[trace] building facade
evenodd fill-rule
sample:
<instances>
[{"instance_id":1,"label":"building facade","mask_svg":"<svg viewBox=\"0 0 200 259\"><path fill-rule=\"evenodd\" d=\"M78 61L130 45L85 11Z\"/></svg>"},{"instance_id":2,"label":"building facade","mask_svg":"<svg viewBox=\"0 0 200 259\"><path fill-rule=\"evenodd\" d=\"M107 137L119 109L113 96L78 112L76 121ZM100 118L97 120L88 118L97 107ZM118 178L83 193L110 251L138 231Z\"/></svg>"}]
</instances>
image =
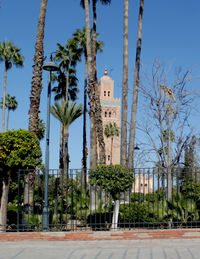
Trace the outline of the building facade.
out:
<instances>
[{"instance_id":1,"label":"building facade","mask_svg":"<svg viewBox=\"0 0 200 259\"><path fill-rule=\"evenodd\" d=\"M142 174L139 174L135 175L134 184L133 182L132 188L132 192L137 193L141 193L145 194L152 193L153 191L153 177L148 177L150 176L140 173Z\"/></svg>"},{"instance_id":2,"label":"building facade","mask_svg":"<svg viewBox=\"0 0 200 259\"><path fill-rule=\"evenodd\" d=\"M114 81L109 77L107 73L107 69L105 69L104 76L100 78L99 84L98 86L102 112L103 131L104 131L107 124L112 123L116 123L120 130L120 99L116 98L114 98ZM112 164L120 164L120 136L114 136L113 140L112 155ZM108 166L111 162L111 138L108 138L104 135L105 147L106 163Z\"/></svg>"}]
</instances>

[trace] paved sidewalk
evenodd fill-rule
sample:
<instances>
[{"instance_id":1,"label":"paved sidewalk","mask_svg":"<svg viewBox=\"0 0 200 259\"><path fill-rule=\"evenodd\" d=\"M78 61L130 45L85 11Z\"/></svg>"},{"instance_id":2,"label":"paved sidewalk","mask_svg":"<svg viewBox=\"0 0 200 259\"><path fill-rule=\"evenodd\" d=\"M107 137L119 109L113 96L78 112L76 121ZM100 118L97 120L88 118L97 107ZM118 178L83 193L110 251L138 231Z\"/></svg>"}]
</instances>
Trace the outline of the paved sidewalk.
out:
<instances>
[{"instance_id":1,"label":"paved sidewalk","mask_svg":"<svg viewBox=\"0 0 200 259\"><path fill-rule=\"evenodd\" d=\"M0 259L57 259L61 258L72 259L148 259L200 259L200 239L178 239L174 240L170 239L157 240L131 240L87 241L56 241L52 242L46 241L34 241L8 242L0 242Z\"/></svg>"}]
</instances>

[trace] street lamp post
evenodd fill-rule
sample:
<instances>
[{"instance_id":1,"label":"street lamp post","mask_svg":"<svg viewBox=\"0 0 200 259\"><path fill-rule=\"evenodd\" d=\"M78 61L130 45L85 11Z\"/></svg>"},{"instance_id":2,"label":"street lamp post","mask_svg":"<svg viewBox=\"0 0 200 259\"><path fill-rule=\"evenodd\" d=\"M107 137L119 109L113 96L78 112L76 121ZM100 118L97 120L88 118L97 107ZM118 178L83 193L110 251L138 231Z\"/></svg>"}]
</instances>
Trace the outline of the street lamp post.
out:
<instances>
[{"instance_id":1,"label":"street lamp post","mask_svg":"<svg viewBox=\"0 0 200 259\"><path fill-rule=\"evenodd\" d=\"M54 62L52 60L52 55L50 58L50 61L44 64L43 67L44 70L49 71L48 87L47 96L47 111L46 130L46 142L45 161L45 187L44 185L45 191L44 198L43 217L43 230L48 230L49 224L49 219L48 200L48 186L49 166L49 152L50 126L50 117L51 97L51 73L54 71L58 71L59 69L58 65Z\"/></svg>"}]
</instances>

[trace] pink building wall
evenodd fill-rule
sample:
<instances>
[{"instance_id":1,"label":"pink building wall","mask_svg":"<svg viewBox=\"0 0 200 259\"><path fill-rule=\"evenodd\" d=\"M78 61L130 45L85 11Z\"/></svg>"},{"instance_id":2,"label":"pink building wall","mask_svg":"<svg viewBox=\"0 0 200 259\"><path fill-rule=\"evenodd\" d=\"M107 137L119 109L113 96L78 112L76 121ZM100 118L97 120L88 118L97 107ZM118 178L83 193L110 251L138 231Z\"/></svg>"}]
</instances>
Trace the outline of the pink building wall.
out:
<instances>
[{"instance_id":1,"label":"pink building wall","mask_svg":"<svg viewBox=\"0 0 200 259\"><path fill-rule=\"evenodd\" d=\"M139 193L143 193L145 194L153 192L153 178L151 177L146 176L148 175L143 174L139 174L135 176L135 178L134 182L132 186L132 192Z\"/></svg>"}]
</instances>

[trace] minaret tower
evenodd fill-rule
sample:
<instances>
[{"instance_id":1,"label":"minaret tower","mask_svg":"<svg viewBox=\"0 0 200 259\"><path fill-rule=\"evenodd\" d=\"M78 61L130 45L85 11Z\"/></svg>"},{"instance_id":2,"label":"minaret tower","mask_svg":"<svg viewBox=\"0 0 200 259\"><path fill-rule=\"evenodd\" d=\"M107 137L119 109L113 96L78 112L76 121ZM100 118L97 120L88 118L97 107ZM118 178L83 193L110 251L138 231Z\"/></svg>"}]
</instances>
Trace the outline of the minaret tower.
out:
<instances>
[{"instance_id":1,"label":"minaret tower","mask_svg":"<svg viewBox=\"0 0 200 259\"><path fill-rule=\"evenodd\" d=\"M104 76L100 78L99 87L98 86L102 112L103 131L104 131L107 124L112 123L113 125L114 121L120 129L120 99L116 98L114 98L114 82L108 75L107 69L105 66L105 69ZM112 164L120 164L120 135L119 137L115 136L113 140L112 157ZM107 138L104 134L105 148L106 160L106 164L109 165L110 164L111 152L111 138Z\"/></svg>"}]
</instances>

